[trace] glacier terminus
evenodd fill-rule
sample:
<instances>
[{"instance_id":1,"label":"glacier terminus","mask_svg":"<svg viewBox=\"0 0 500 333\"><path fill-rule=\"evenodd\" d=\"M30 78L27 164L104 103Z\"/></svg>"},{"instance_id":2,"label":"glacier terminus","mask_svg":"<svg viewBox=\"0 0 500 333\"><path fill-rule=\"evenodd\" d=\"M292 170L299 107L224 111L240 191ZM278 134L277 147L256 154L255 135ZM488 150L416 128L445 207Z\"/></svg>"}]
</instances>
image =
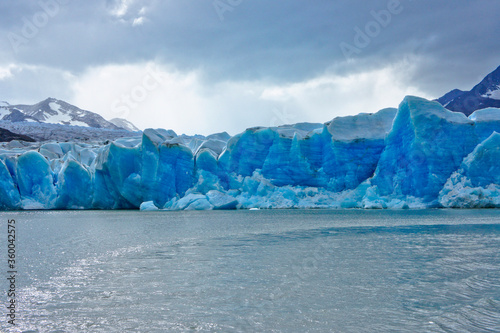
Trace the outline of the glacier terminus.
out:
<instances>
[{"instance_id":1,"label":"glacier terminus","mask_svg":"<svg viewBox=\"0 0 500 333\"><path fill-rule=\"evenodd\" d=\"M223 133L202 137L178 136L173 130L147 129L140 136L120 138L103 144L53 141L21 144L18 140L0 145L0 210L47 209L97 209L190 210L271 208L408 208L459 207L463 208L500 207L500 108L479 109L467 117L462 113L450 111L437 102L407 95L397 108L384 109L376 113L336 118L324 124L301 123L276 127L251 128L233 137Z\"/></svg>"}]
</instances>

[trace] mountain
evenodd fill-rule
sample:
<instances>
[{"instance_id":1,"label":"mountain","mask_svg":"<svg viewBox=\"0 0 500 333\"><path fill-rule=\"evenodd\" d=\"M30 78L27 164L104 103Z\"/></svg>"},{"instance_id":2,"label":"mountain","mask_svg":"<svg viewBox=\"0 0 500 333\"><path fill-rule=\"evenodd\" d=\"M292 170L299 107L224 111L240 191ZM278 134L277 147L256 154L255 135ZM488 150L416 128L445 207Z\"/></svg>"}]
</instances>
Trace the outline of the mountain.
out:
<instances>
[{"instance_id":1,"label":"mountain","mask_svg":"<svg viewBox=\"0 0 500 333\"><path fill-rule=\"evenodd\" d=\"M17 134L5 129L1 128L0 129L0 142L9 142L15 140L20 140L30 142L35 142L35 140L25 135L23 135Z\"/></svg>"},{"instance_id":2,"label":"mountain","mask_svg":"<svg viewBox=\"0 0 500 333\"><path fill-rule=\"evenodd\" d=\"M462 91L458 89L453 90L436 100L437 101L449 110L463 113L468 116L477 110L492 107L500 108L500 65L496 70L487 75L483 80L469 91Z\"/></svg>"},{"instance_id":3,"label":"mountain","mask_svg":"<svg viewBox=\"0 0 500 333\"><path fill-rule=\"evenodd\" d=\"M455 89L447 93L438 99L435 101L437 101L442 105L446 107L451 101L465 93L466 92L458 89Z\"/></svg>"},{"instance_id":4,"label":"mountain","mask_svg":"<svg viewBox=\"0 0 500 333\"><path fill-rule=\"evenodd\" d=\"M127 120L122 118L114 118L108 121L112 123L112 124L126 130L133 132L140 131L137 127Z\"/></svg>"},{"instance_id":5,"label":"mountain","mask_svg":"<svg viewBox=\"0 0 500 333\"><path fill-rule=\"evenodd\" d=\"M124 125L116 125L112 122L106 120L101 116L95 113L81 109L64 101L52 98L49 98L36 104L32 105L11 105L6 102L1 102L0 107L0 120L14 122L28 122L65 125L87 127L116 130L123 129L131 131L138 130L131 123L123 119L120 120Z\"/></svg>"}]
</instances>

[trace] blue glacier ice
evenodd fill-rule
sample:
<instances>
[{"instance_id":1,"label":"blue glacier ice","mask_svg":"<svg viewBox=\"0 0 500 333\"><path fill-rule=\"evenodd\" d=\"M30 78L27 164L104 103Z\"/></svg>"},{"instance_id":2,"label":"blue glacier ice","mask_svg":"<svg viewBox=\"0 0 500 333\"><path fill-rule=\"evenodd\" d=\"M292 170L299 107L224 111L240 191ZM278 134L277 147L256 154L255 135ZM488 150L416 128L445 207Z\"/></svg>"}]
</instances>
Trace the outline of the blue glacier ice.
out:
<instances>
[{"instance_id":1,"label":"blue glacier ice","mask_svg":"<svg viewBox=\"0 0 500 333\"><path fill-rule=\"evenodd\" d=\"M3 161L0 161L0 209L17 209L21 207L21 197L19 191L12 178L7 167Z\"/></svg>"},{"instance_id":2,"label":"blue glacier ice","mask_svg":"<svg viewBox=\"0 0 500 333\"><path fill-rule=\"evenodd\" d=\"M46 208L48 209L55 208L55 202L57 198L57 193L55 183L54 174L50 167L48 160L44 158L41 154L35 151L28 151L19 156L17 160L17 168L16 172L17 178L17 187L23 203L23 208L33 209L35 208L39 209Z\"/></svg>"},{"instance_id":3,"label":"blue glacier ice","mask_svg":"<svg viewBox=\"0 0 500 333\"><path fill-rule=\"evenodd\" d=\"M474 208L500 208L500 134L495 132L475 148L463 161L458 171L454 172L452 176L448 179L439 196L439 200L442 206L457 208L461 207Z\"/></svg>"},{"instance_id":4,"label":"blue glacier ice","mask_svg":"<svg viewBox=\"0 0 500 333\"><path fill-rule=\"evenodd\" d=\"M141 137L122 138L106 144L82 142L57 142L25 143L16 141L0 144L0 210L35 209L99 209L190 210L272 208L399 208L434 207L500 207L500 109L490 108L476 111L467 118L464 114L449 111L436 102L408 95L398 107L346 117L338 117L324 124L302 123L284 126L251 128L232 137L225 133L202 136L177 135L173 130L146 129Z\"/></svg>"},{"instance_id":5,"label":"blue glacier ice","mask_svg":"<svg viewBox=\"0 0 500 333\"><path fill-rule=\"evenodd\" d=\"M439 192L453 171L457 170L464 157L471 152L478 143L475 123L463 114L448 111L438 103L408 96L400 105L391 130L386 139L386 146L380 158L373 178L369 182L377 188L379 196L403 197L410 196L422 199L426 202L431 202L436 199Z\"/></svg>"}]
</instances>

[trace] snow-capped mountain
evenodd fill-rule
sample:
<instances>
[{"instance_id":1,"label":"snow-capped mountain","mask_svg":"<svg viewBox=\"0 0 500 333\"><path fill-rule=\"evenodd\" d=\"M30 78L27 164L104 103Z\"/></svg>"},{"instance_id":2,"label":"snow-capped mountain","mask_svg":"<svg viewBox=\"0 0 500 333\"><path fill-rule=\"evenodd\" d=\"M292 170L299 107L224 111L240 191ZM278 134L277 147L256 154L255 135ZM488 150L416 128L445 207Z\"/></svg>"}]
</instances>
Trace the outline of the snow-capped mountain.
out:
<instances>
[{"instance_id":1,"label":"snow-capped mountain","mask_svg":"<svg viewBox=\"0 0 500 333\"><path fill-rule=\"evenodd\" d=\"M450 111L461 112L468 116L477 110L492 107L500 107L500 65L496 70L489 74L478 84L471 91L462 91L458 89L453 90L436 100Z\"/></svg>"},{"instance_id":2,"label":"snow-capped mountain","mask_svg":"<svg viewBox=\"0 0 500 333\"><path fill-rule=\"evenodd\" d=\"M0 104L0 120L14 122L28 122L65 125L96 128L116 130L123 129L134 131L138 130L133 124L123 119L114 120L116 123L120 123L123 125L117 125L113 122L105 120L103 117L95 113L81 109L64 101L53 98L49 98L36 104L32 105L11 105L5 101Z\"/></svg>"},{"instance_id":3,"label":"snow-capped mountain","mask_svg":"<svg viewBox=\"0 0 500 333\"><path fill-rule=\"evenodd\" d=\"M140 131L138 128L129 121L125 119L121 118L114 118L108 121L111 122L111 123L123 129L134 132L139 131Z\"/></svg>"}]
</instances>

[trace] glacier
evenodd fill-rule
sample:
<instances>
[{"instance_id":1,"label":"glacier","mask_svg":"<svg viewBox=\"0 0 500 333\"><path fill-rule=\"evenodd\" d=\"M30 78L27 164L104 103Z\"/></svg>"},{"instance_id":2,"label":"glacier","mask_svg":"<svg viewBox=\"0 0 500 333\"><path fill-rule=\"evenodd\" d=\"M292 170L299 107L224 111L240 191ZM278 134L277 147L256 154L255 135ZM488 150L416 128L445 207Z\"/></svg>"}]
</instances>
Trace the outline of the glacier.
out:
<instances>
[{"instance_id":1,"label":"glacier","mask_svg":"<svg viewBox=\"0 0 500 333\"><path fill-rule=\"evenodd\" d=\"M408 95L397 108L384 109L377 112L337 118L323 124L302 123L284 126L251 128L232 137L225 132L206 136L177 135L173 130L147 129L139 136L119 138L109 143L75 142L45 142L29 143L17 141L0 144L0 210L57 209L138 209L146 211L163 210L201 210L269 208L418 208L441 207L465 208L500 207L500 109L490 108L476 111L468 117L461 113L449 111L436 102Z\"/></svg>"}]
</instances>

